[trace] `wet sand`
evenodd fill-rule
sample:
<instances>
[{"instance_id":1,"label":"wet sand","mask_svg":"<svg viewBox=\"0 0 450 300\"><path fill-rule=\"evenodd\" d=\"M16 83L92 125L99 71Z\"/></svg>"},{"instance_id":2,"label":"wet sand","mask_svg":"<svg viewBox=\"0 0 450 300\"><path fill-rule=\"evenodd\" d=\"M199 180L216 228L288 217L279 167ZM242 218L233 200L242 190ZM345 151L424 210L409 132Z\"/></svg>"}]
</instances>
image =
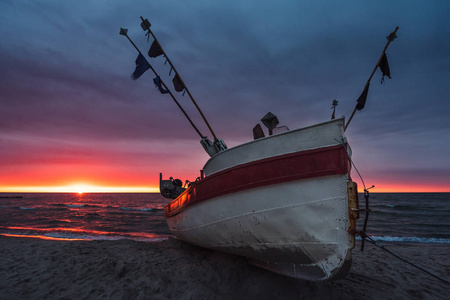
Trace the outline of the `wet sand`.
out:
<instances>
[{"instance_id":1,"label":"wet sand","mask_svg":"<svg viewBox=\"0 0 450 300\"><path fill-rule=\"evenodd\" d=\"M57 241L0 236L0 299L259 299L448 299L450 286L367 243L364 253L357 248L353 252L353 265L351 271L344 279L315 283L281 276L248 264L245 258L220 253L189 245L172 238L162 242L140 242L128 240L108 241ZM445 280L450 282L450 245L409 245L385 244L386 248Z\"/></svg>"}]
</instances>

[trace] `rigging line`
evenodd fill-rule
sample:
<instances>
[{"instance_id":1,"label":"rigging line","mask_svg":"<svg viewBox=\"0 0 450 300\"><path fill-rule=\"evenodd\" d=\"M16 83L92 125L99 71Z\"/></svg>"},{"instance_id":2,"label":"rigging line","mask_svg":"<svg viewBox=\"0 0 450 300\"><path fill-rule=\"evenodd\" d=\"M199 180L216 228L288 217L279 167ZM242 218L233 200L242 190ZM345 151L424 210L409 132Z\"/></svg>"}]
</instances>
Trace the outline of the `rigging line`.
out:
<instances>
[{"instance_id":1,"label":"rigging line","mask_svg":"<svg viewBox=\"0 0 450 300\"><path fill-rule=\"evenodd\" d=\"M418 266L403 258L382 246L378 244L370 237L366 234L361 232L359 232L362 237L366 239L371 243L377 247L383 250L400 260L420 270L437 279L445 283L450 285L450 282L426 270L419 266ZM363 234L364 236L364 237L362 236Z\"/></svg>"},{"instance_id":2,"label":"rigging line","mask_svg":"<svg viewBox=\"0 0 450 300\"><path fill-rule=\"evenodd\" d=\"M341 146L343 146L346 151L345 152L348 158L348 159L355 169L359 177L360 178L363 185L365 191L367 190L363 179L360 173L350 156L346 148L344 141L340 141L336 139L334 140L341 144Z\"/></svg>"},{"instance_id":3,"label":"rigging line","mask_svg":"<svg viewBox=\"0 0 450 300\"><path fill-rule=\"evenodd\" d=\"M169 91L169 93L172 98L176 104L188 120L191 125L197 133L202 139L205 137L199 130L195 125L184 109L182 107L176 99L170 90L161 78L161 83L164 88ZM155 75L159 77L159 76L154 68L148 62L142 54L138 47L137 47L131 39L126 32L121 33L121 34L127 37L127 38L130 42L135 48L138 52L138 53L142 55L148 64Z\"/></svg>"},{"instance_id":4,"label":"rigging line","mask_svg":"<svg viewBox=\"0 0 450 300\"><path fill-rule=\"evenodd\" d=\"M350 156L345 145L344 140L340 141L336 139L335 140L343 146L347 155L348 159L351 164L355 169L360 178L364 188L365 208L365 216L363 226L363 230L359 232L365 235L365 234L367 227L369 216L370 211L369 206L369 197L370 197L368 189L366 188L365 183L359 171ZM365 238L363 238L361 244L361 251L365 250L364 249ZM373 188L374 186L370 187Z\"/></svg>"},{"instance_id":5,"label":"rigging line","mask_svg":"<svg viewBox=\"0 0 450 300\"><path fill-rule=\"evenodd\" d=\"M148 31L152 36L162 51L167 63L168 61L170 65L173 70L180 80L184 88L191 100L203 119L209 130L213 136L216 141L218 139L217 138L213 130L210 125L199 106L197 104L192 95L187 87L176 69L168 57L166 53L159 42L156 37L151 30L149 26L147 29ZM144 18L141 15L140 18L143 22L145 22Z\"/></svg>"},{"instance_id":6,"label":"rigging line","mask_svg":"<svg viewBox=\"0 0 450 300\"><path fill-rule=\"evenodd\" d=\"M363 179L359 171L351 158L347 152L347 155L349 159L349 160L355 169L357 173L360 178L364 188L364 191L367 191L364 180Z\"/></svg>"}]
</instances>

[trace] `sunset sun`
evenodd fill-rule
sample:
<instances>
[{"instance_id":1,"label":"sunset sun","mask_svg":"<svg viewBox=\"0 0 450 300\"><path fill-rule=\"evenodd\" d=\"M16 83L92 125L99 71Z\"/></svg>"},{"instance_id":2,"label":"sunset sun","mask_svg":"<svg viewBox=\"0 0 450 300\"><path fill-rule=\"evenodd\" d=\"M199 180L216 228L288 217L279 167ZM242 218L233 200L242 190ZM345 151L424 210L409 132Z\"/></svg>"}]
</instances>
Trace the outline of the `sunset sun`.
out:
<instances>
[{"instance_id":1,"label":"sunset sun","mask_svg":"<svg viewBox=\"0 0 450 300\"><path fill-rule=\"evenodd\" d=\"M87 184L81 183L76 184L70 185L66 187L67 191L67 192L74 193L80 195L91 192L96 192L99 188L94 185Z\"/></svg>"}]
</instances>

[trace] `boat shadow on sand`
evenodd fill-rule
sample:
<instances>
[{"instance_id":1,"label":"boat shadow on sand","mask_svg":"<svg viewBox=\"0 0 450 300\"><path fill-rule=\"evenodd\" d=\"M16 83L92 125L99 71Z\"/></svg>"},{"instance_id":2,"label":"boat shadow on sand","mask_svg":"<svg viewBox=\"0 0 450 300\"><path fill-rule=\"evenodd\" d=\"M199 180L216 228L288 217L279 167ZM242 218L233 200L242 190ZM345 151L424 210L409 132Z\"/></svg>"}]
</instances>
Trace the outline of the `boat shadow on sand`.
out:
<instances>
[{"instance_id":1,"label":"boat shadow on sand","mask_svg":"<svg viewBox=\"0 0 450 300\"><path fill-rule=\"evenodd\" d=\"M367 246L363 253L358 249L360 242L356 244L352 267L346 276L340 279L318 282L311 282L300 279L283 276L249 264L245 257L238 256L215 251L191 245L174 238L170 238L161 245L177 258L171 267L171 271L176 270L177 275L171 278L174 286L191 285L197 287L189 292L194 299L205 297L212 299L229 299L235 296L247 299L394 299L445 299L446 285L419 271L373 246ZM448 247L431 246L427 247L417 247L409 245L393 245L387 246L407 258L425 265L424 259L436 260L445 257ZM450 264L434 266L437 273L449 268Z\"/></svg>"}]
</instances>

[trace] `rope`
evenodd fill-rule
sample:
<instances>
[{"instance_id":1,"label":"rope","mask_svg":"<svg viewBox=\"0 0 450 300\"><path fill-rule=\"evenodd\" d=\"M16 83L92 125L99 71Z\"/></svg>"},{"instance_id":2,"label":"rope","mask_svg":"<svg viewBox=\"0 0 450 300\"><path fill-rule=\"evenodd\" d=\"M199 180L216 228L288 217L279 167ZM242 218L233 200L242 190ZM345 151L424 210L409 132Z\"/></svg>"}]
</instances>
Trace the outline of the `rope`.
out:
<instances>
[{"instance_id":1,"label":"rope","mask_svg":"<svg viewBox=\"0 0 450 300\"><path fill-rule=\"evenodd\" d=\"M358 175L361 180L362 183L364 188L364 191L366 191L369 189L366 189L365 183L360 173L350 156L348 152L349 151L345 151L350 162L354 168ZM345 150L347 150L346 146L343 140L341 141L340 141L336 139L334 140L341 144L340 145L344 147ZM373 185L371 188L374 187Z\"/></svg>"},{"instance_id":2,"label":"rope","mask_svg":"<svg viewBox=\"0 0 450 300\"><path fill-rule=\"evenodd\" d=\"M359 235L362 239L362 243L366 240L377 247L385 251L400 260L410 265L439 280L449 285L450 285L450 282L418 266L403 258L382 246L378 244L369 236L364 232L363 231L359 231L354 228L350 228L352 232ZM354 163L351 158L347 151L346 151L348 158L350 162L353 166L357 173L360 178L364 188L364 195L365 197L369 197L369 193L367 188L366 187L363 179L355 164ZM340 141L336 140L337 141L346 149L344 141ZM371 188L374 187L373 185Z\"/></svg>"},{"instance_id":3,"label":"rope","mask_svg":"<svg viewBox=\"0 0 450 300\"><path fill-rule=\"evenodd\" d=\"M370 237L366 234L362 232L357 232L360 236L368 241L377 247L385 251L400 260L412 266L437 279L449 285L450 285L450 282L438 276L407 260L403 258L382 246L378 244Z\"/></svg>"}]
</instances>

